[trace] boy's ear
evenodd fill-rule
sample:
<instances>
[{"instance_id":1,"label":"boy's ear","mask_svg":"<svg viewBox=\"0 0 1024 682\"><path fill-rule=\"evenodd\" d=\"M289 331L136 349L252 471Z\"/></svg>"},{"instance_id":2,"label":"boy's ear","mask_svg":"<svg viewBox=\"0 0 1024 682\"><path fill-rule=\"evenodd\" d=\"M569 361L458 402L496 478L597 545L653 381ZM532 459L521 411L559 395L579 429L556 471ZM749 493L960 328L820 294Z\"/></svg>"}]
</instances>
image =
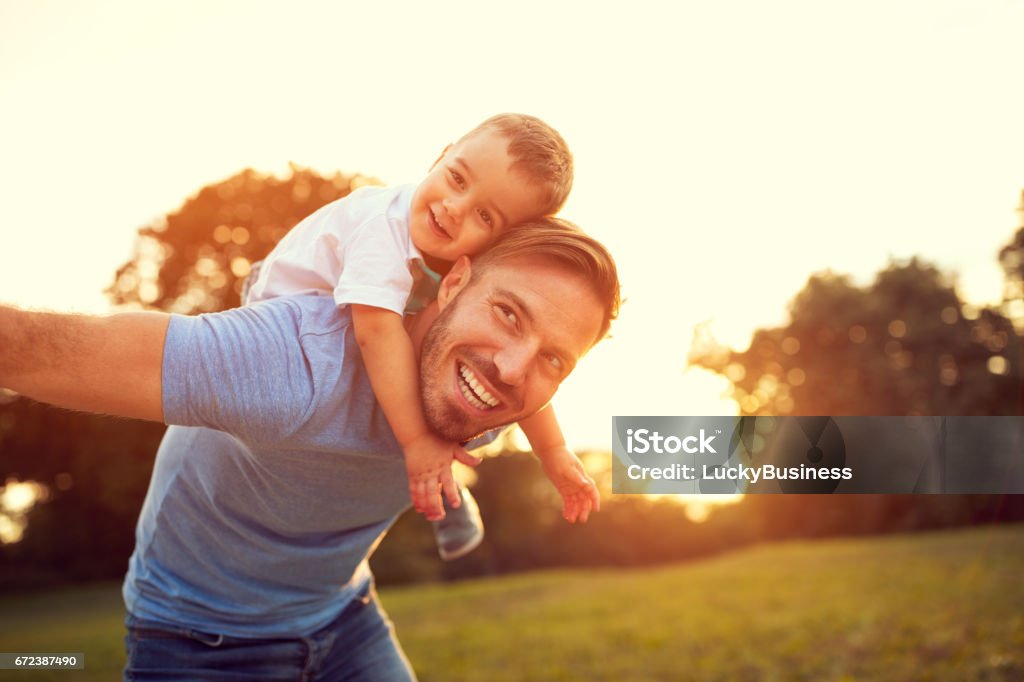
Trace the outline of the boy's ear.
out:
<instances>
[{"instance_id":1,"label":"boy's ear","mask_svg":"<svg viewBox=\"0 0 1024 682\"><path fill-rule=\"evenodd\" d=\"M471 276L471 263L468 256L460 256L453 264L450 270L440 281L437 298L438 307L439 311L443 310L469 283Z\"/></svg>"},{"instance_id":2,"label":"boy's ear","mask_svg":"<svg viewBox=\"0 0 1024 682\"><path fill-rule=\"evenodd\" d=\"M433 170L441 161L447 153L453 146L450 142L443 150L439 156L430 167L430 170Z\"/></svg>"}]
</instances>

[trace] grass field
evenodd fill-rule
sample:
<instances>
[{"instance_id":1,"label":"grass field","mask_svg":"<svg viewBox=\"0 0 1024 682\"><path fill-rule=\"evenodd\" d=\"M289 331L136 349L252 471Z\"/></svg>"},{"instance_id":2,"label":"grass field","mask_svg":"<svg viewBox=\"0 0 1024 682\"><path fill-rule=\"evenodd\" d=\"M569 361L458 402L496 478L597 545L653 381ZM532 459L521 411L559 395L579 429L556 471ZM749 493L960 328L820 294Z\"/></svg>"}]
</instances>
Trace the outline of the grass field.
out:
<instances>
[{"instance_id":1,"label":"grass field","mask_svg":"<svg viewBox=\"0 0 1024 682\"><path fill-rule=\"evenodd\" d=\"M401 640L423 681L482 680L489 682L528 680L1024 680L1024 525L918 535L766 545L699 562L640 570L556 571L450 584L390 589L380 595L397 626ZM86 652L87 672L0 671L0 680L115 680L123 663L122 607L117 586L106 586L0 599L0 651Z\"/></svg>"}]
</instances>

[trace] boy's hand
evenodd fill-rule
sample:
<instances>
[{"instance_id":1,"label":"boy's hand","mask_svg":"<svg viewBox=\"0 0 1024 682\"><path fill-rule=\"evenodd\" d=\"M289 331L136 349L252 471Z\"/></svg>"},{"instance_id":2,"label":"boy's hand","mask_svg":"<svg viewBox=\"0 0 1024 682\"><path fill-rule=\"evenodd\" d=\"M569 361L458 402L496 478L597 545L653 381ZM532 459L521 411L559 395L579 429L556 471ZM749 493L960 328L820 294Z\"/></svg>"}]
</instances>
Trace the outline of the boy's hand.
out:
<instances>
[{"instance_id":1,"label":"boy's hand","mask_svg":"<svg viewBox=\"0 0 1024 682\"><path fill-rule=\"evenodd\" d=\"M407 445L404 452L412 502L415 509L429 520L436 521L444 518L441 494L446 495L452 507L458 507L461 503L458 487L452 473L453 458L469 466L477 466L481 460L471 455L458 444L443 440L431 434L424 434Z\"/></svg>"},{"instance_id":2,"label":"boy's hand","mask_svg":"<svg viewBox=\"0 0 1024 682\"><path fill-rule=\"evenodd\" d=\"M569 523L586 522L591 512L600 510L600 496L595 482L586 472L579 458L567 448L563 446L548 451L542 454L538 453L545 474L557 489L563 500L563 516Z\"/></svg>"}]
</instances>

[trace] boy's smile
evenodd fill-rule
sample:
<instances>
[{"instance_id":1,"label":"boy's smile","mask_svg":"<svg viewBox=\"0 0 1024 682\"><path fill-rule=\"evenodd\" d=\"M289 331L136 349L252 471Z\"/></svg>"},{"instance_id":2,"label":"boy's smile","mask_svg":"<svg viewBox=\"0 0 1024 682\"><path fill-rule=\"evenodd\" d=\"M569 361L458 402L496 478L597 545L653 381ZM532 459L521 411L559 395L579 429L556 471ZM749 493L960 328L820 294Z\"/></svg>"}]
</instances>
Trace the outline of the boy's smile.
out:
<instances>
[{"instance_id":1,"label":"boy's smile","mask_svg":"<svg viewBox=\"0 0 1024 682\"><path fill-rule=\"evenodd\" d=\"M508 227L540 216L542 191L524 172L511 168L516 160L508 154L508 139L497 131L483 130L448 148L416 189L410 209L410 231L413 242L426 258L452 262L462 255L472 256L482 251Z\"/></svg>"}]
</instances>

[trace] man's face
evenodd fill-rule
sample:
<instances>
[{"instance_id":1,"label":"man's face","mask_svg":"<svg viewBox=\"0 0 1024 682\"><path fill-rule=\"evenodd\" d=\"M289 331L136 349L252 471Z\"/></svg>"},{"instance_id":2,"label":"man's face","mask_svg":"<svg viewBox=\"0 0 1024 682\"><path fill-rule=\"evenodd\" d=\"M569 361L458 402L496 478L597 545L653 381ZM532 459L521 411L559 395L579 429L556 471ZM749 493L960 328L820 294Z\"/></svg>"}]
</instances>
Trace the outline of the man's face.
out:
<instances>
[{"instance_id":1,"label":"man's face","mask_svg":"<svg viewBox=\"0 0 1024 682\"><path fill-rule=\"evenodd\" d=\"M511 169L514 159L507 153L508 140L496 131L484 130L448 148L414 192L410 212L410 230L413 242L425 255L444 261L455 261L458 257L475 255L484 249L508 227L539 216L542 211L540 190L522 172Z\"/></svg>"},{"instance_id":2,"label":"man's face","mask_svg":"<svg viewBox=\"0 0 1024 682\"><path fill-rule=\"evenodd\" d=\"M533 414L549 403L557 388L595 341L603 320L603 308L585 281L554 263L517 261L492 266L468 283L468 265L461 259L443 284L438 299L440 313L424 337L420 366L424 411L428 424L438 435L453 441L464 441L497 426L508 424ZM446 288L452 277L466 279Z\"/></svg>"}]
</instances>

